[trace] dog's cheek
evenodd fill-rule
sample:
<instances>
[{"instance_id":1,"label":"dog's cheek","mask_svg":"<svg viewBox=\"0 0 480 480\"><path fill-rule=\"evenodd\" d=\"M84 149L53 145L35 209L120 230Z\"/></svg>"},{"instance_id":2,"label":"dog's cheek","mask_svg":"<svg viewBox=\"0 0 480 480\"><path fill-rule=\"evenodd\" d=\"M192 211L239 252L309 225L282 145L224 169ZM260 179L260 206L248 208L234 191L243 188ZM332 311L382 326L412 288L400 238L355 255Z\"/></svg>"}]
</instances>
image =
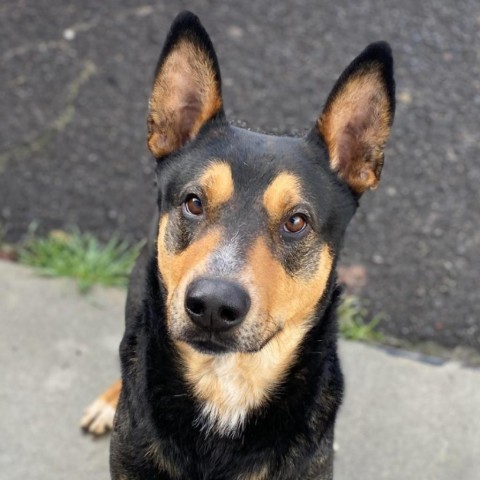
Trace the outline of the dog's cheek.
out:
<instances>
[{"instance_id":1,"label":"dog's cheek","mask_svg":"<svg viewBox=\"0 0 480 480\"><path fill-rule=\"evenodd\" d=\"M165 244L168 250L178 255L188 247L192 243L195 234L195 230L184 218L181 212L178 208L177 211L175 211L170 214L165 234Z\"/></svg>"},{"instance_id":2,"label":"dog's cheek","mask_svg":"<svg viewBox=\"0 0 480 480\"><path fill-rule=\"evenodd\" d=\"M171 295L175 285L178 283L179 277L175 267L178 266L179 256L176 238L173 232L175 229L176 220L171 218L170 214L165 214L161 217L158 231L157 244L157 261L160 275L169 296Z\"/></svg>"},{"instance_id":3,"label":"dog's cheek","mask_svg":"<svg viewBox=\"0 0 480 480\"><path fill-rule=\"evenodd\" d=\"M295 252L299 257L297 260L300 266L294 273L286 272L287 276L283 280L285 294L278 307L286 313L287 322L291 324L298 325L308 322L314 313L323 295L329 279L333 265L333 258L331 250L327 244L312 244L309 246L307 242L304 246L307 250L311 248L310 252Z\"/></svg>"},{"instance_id":4,"label":"dog's cheek","mask_svg":"<svg viewBox=\"0 0 480 480\"><path fill-rule=\"evenodd\" d=\"M218 245L221 239L221 230L218 228L196 233L195 235L189 238L186 248L180 250L178 247L179 243L177 230L175 230L175 219L170 220L171 214L165 214L161 217L157 242L158 255L157 253L157 261L160 275L167 291L167 304L170 302L175 292L181 285L184 290L188 279L194 275L199 274L208 261L208 258Z\"/></svg>"},{"instance_id":5,"label":"dog's cheek","mask_svg":"<svg viewBox=\"0 0 480 480\"><path fill-rule=\"evenodd\" d=\"M298 324L310 319L315 308L322 296L328 281L333 264L333 257L328 245L317 246L317 254L302 255L302 261L308 257L310 264L305 271L296 271L295 275L288 271L283 263L275 257L265 238L260 237L255 242L250 252L248 262L258 293L259 310L266 312L266 316L278 327L283 328L288 324Z\"/></svg>"},{"instance_id":6,"label":"dog's cheek","mask_svg":"<svg viewBox=\"0 0 480 480\"><path fill-rule=\"evenodd\" d=\"M174 211L162 215L159 225L157 243L157 258L160 275L163 280L168 293L171 294L173 290L179 281L180 267L182 263L182 253L186 251L194 239L194 232L181 217L181 213Z\"/></svg>"},{"instance_id":7,"label":"dog's cheek","mask_svg":"<svg viewBox=\"0 0 480 480\"><path fill-rule=\"evenodd\" d=\"M293 278L298 278L300 281L314 278L317 272L321 258L320 254L324 245L318 237L311 233L303 239L292 241L278 247L279 251L277 257L281 259L281 262L288 274Z\"/></svg>"}]
</instances>

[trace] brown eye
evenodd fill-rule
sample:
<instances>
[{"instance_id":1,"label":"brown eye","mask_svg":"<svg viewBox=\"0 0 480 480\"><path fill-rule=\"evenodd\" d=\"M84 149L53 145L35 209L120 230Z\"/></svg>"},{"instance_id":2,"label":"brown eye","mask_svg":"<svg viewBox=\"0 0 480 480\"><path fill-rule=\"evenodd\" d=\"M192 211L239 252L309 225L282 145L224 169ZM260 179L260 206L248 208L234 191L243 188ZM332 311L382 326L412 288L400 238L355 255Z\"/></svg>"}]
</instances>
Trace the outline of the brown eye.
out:
<instances>
[{"instance_id":1,"label":"brown eye","mask_svg":"<svg viewBox=\"0 0 480 480\"><path fill-rule=\"evenodd\" d=\"M288 220L284 225L284 229L288 232L293 233L298 233L302 231L306 228L307 224L307 220L306 219L303 215L299 214L294 214L296 215L291 216Z\"/></svg>"},{"instance_id":2,"label":"brown eye","mask_svg":"<svg viewBox=\"0 0 480 480\"><path fill-rule=\"evenodd\" d=\"M184 206L187 212L193 215L198 216L203 214L203 206L201 201L198 197L194 195L190 195L186 200L184 204Z\"/></svg>"}]
</instances>

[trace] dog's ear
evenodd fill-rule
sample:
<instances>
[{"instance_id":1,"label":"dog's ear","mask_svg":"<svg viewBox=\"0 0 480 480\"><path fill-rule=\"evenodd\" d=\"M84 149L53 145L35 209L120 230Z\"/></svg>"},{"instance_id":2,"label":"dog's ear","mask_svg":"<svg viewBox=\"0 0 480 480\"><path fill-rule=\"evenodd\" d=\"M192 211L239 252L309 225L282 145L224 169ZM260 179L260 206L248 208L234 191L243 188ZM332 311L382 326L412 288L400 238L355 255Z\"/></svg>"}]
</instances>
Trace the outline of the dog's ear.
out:
<instances>
[{"instance_id":1,"label":"dog's ear","mask_svg":"<svg viewBox=\"0 0 480 480\"><path fill-rule=\"evenodd\" d=\"M347 67L338 80L328 98L322 114L311 134L316 135L320 134L328 150L330 166L338 175L358 196L368 189L374 189L379 181L384 159L384 149L394 117L395 101L395 87L393 75L393 61L390 46L384 42L378 42L370 45Z\"/></svg>"},{"instance_id":2,"label":"dog's ear","mask_svg":"<svg viewBox=\"0 0 480 480\"><path fill-rule=\"evenodd\" d=\"M214 117L223 116L220 72L215 52L211 40L197 17L189 12L182 12L177 16L172 25L158 63L153 87L149 103L148 126L148 147L155 157L160 158L173 152L195 137L203 125Z\"/></svg>"}]
</instances>

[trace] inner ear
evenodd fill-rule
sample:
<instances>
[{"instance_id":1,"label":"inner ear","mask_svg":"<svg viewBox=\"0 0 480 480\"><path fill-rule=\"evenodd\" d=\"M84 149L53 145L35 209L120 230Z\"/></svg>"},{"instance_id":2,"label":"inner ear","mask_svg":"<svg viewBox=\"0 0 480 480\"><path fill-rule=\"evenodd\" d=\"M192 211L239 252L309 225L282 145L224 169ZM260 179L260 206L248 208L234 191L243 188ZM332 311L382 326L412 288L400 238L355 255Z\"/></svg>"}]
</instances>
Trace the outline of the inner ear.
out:
<instances>
[{"instance_id":1,"label":"inner ear","mask_svg":"<svg viewBox=\"0 0 480 480\"><path fill-rule=\"evenodd\" d=\"M210 38L195 15L186 12L179 15L173 23L160 58L149 103L148 128L148 146L155 157L160 158L173 152L195 137L205 123L215 117L223 114L220 73L216 56Z\"/></svg>"},{"instance_id":2,"label":"inner ear","mask_svg":"<svg viewBox=\"0 0 480 480\"><path fill-rule=\"evenodd\" d=\"M394 110L394 94L393 63L389 46L380 42L367 47L352 63L340 77L330 95L322 114L317 122L316 129L323 139L328 149L330 165L340 178L347 183L354 192L360 195L367 189L375 188L379 182L384 159L384 150L393 120Z\"/></svg>"}]
</instances>

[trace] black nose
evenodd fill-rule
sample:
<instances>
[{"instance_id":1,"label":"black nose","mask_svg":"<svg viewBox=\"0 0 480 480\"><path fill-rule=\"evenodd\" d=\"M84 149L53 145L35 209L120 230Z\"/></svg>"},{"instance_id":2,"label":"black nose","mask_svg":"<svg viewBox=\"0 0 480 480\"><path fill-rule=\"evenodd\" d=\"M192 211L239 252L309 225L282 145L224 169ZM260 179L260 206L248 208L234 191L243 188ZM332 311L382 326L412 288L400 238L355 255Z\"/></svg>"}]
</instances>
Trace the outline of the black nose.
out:
<instances>
[{"instance_id":1,"label":"black nose","mask_svg":"<svg viewBox=\"0 0 480 480\"><path fill-rule=\"evenodd\" d=\"M250 307L250 298L248 294L242 287L235 283L229 281L217 279L200 278L192 282L187 289L185 301L185 308L187 313L193 322L199 326L214 331L225 331L241 323L244 319Z\"/></svg>"}]
</instances>

